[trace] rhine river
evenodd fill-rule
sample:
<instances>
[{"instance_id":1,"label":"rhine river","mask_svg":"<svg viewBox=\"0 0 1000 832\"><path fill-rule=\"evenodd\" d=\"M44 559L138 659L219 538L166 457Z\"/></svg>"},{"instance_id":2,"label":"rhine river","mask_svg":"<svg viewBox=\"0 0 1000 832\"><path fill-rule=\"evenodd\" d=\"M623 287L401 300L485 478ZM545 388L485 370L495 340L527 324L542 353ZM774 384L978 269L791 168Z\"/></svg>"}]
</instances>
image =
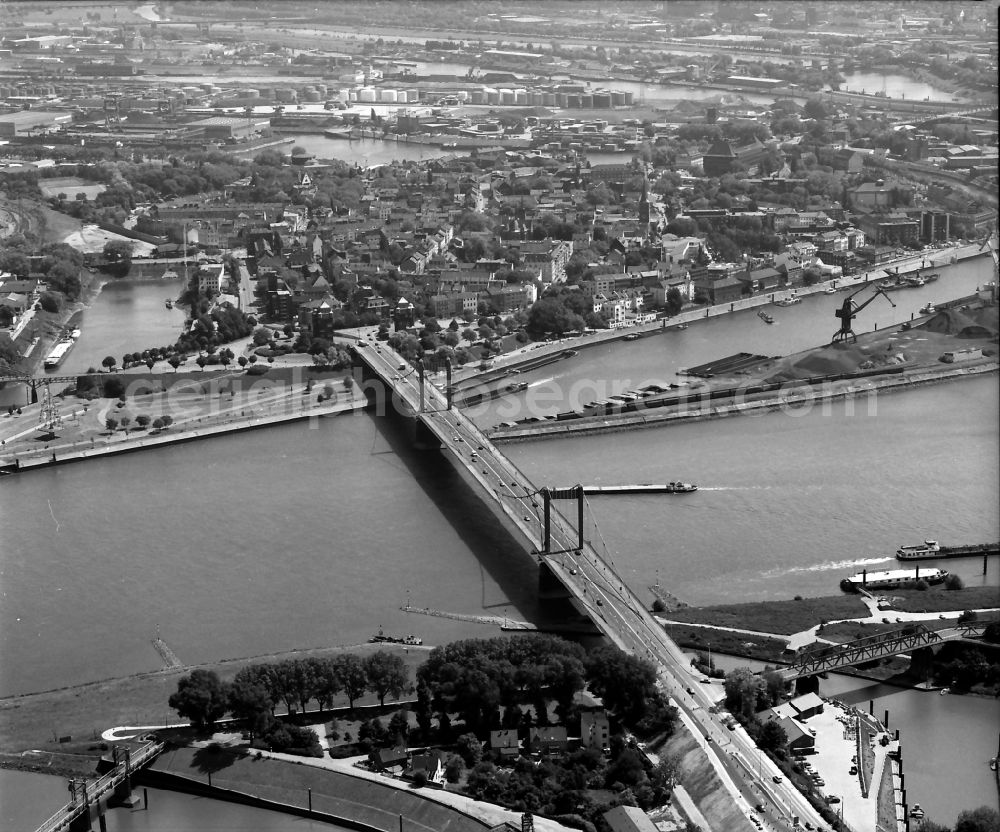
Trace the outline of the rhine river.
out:
<instances>
[{"instance_id":1,"label":"rhine river","mask_svg":"<svg viewBox=\"0 0 1000 832\"><path fill-rule=\"evenodd\" d=\"M428 644L497 633L496 628L401 612L402 604L468 614L508 615L543 622L531 562L443 458L412 449L397 423L358 412L306 426L283 427L0 479L0 695L5 696L156 669L161 662L151 643L157 629L183 662L190 664L322 645L362 643L381 625L388 633L420 635ZM806 412L734 418L642 431L510 445L504 450L537 485L692 480L703 488L691 496L590 498L586 532L643 598L657 580L685 601L698 604L833 594L840 578L867 565L889 566L894 548L930 537L953 543L998 540L998 378L992 375L860 400L851 416L842 401ZM767 328L750 312L693 324L688 330L592 350L523 377L533 383L637 385L648 380L672 380L678 368L745 350L776 356L827 340L836 325L833 310L843 297L820 295L774 313L779 322ZM983 791L979 769L994 752L1000 724L994 702L879 688L877 714L887 696L911 752L906 757L908 790L938 821L951 823L962 807L996 803L995 791ZM136 283L105 289L82 318L83 337L65 364L69 373L99 365L102 357L165 342L180 318L162 306L170 288L161 283ZM895 295L896 311L881 299L861 313L859 330L907 319L922 303L966 294L992 277L987 257L941 269L939 282ZM996 564L982 577L978 561L949 563L970 585L999 583ZM946 738L963 735L976 724L974 752ZM933 764L920 760L917 748L936 748ZM159 714L136 714L141 725L163 721ZM487 411L476 418L489 425L502 416Z\"/></svg>"}]
</instances>

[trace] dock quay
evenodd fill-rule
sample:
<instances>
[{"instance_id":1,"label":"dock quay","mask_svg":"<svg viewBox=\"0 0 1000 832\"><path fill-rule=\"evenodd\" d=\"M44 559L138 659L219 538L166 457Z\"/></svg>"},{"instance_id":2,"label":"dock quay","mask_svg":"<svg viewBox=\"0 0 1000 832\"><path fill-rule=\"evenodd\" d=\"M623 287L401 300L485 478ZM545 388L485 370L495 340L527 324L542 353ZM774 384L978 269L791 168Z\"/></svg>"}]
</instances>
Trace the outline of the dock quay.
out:
<instances>
[{"instance_id":1,"label":"dock quay","mask_svg":"<svg viewBox=\"0 0 1000 832\"><path fill-rule=\"evenodd\" d=\"M115 443L98 444L81 440L56 447L50 445L46 449L13 454L8 452L5 457L0 457L0 475L7 475L95 458L113 456L240 432L255 430L285 423L299 422L365 408L368 403L362 398L353 398L348 401L332 401L322 404L310 404L301 408L278 413L243 416L239 415L228 416L216 424L193 423L181 424L155 435L135 433Z\"/></svg>"}]
</instances>

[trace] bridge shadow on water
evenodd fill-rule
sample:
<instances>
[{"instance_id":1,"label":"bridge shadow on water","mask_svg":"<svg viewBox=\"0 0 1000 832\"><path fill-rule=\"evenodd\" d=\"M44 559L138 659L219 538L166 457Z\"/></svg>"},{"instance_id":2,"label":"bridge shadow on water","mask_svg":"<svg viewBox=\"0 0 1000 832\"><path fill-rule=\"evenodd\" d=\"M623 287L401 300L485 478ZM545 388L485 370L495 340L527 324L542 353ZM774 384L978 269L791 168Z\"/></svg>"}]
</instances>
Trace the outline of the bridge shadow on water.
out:
<instances>
[{"instance_id":1,"label":"bridge shadow on water","mask_svg":"<svg viewBox=\"0 0 1000 832\"><path fill-rule=\"evenodd\" d=\"M495 615L497 609L508 608L540 628L562 624L579 616L568 601L547 599L542 605L538 593L539 566L520 534L505 518L501 520L480 493L470 474L457 469L457 464L448 459L450 452L437 449L422 450L414 447L412 425L403 416L371 416L376 431L371 453L373 457L397 460L430 499L478 562L482 576L479 602L484 614ZM491 597L487 575L498 585L502 597ZM456 612L462 608L456 603Z\"/></svg>"}]
</instances>

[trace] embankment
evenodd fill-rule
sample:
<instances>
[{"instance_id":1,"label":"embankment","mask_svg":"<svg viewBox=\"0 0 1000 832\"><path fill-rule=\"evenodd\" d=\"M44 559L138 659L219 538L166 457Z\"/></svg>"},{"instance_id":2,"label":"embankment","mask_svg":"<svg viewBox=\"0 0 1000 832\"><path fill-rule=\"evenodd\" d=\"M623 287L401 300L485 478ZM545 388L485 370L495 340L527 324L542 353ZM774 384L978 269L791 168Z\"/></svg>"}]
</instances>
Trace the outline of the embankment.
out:
<instances>
[{"instance_id":1,"label":"embankment","mask_svg":"<svg viewBox=\"0 0 1000 832\"><path fill-rule=\"evenodd\" d=\"M999 365L995 359L973 365L958 367L951 365L941 369L926 367L895 375L867 376L861 382L844 381L838 386L826 383L820 386L792 387L778 395L753 401L745 401L713 406L709 401L705 406L668 412L646 411L552 422L545 422L491 431L488 436L495 444L565 436L608 433L737 415L765 412L790 408L798 412L822 402L871 395L877 391L892 391L997 371Z\"/></svg>"}]
</instances>

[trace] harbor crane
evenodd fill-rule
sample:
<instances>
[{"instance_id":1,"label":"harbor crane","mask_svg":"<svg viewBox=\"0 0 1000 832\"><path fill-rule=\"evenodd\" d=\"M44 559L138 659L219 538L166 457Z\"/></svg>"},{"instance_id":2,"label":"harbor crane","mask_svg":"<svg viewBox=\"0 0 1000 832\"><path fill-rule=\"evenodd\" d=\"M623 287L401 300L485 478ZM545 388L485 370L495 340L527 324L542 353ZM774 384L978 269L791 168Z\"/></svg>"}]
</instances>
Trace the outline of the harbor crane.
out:
<instances>
[{"instance_id":1,"label":"harbor crane","mask_svg":"<svg viewBox=\"0 0 1000 832\"><path fill-rule=\"evenodd\" d=\"M846 298L840 308L835 311L835 316L841 319L840 329L833 336L831 343L845 342L849 335L855 344L857 339L852 327L853 320L860 312L880 295L884 296L895 309L896 305L891 299L881 288L877 287L874 296L859 304L852 299L868 287L863 286Z\"/></svg>"}]
</instances>

